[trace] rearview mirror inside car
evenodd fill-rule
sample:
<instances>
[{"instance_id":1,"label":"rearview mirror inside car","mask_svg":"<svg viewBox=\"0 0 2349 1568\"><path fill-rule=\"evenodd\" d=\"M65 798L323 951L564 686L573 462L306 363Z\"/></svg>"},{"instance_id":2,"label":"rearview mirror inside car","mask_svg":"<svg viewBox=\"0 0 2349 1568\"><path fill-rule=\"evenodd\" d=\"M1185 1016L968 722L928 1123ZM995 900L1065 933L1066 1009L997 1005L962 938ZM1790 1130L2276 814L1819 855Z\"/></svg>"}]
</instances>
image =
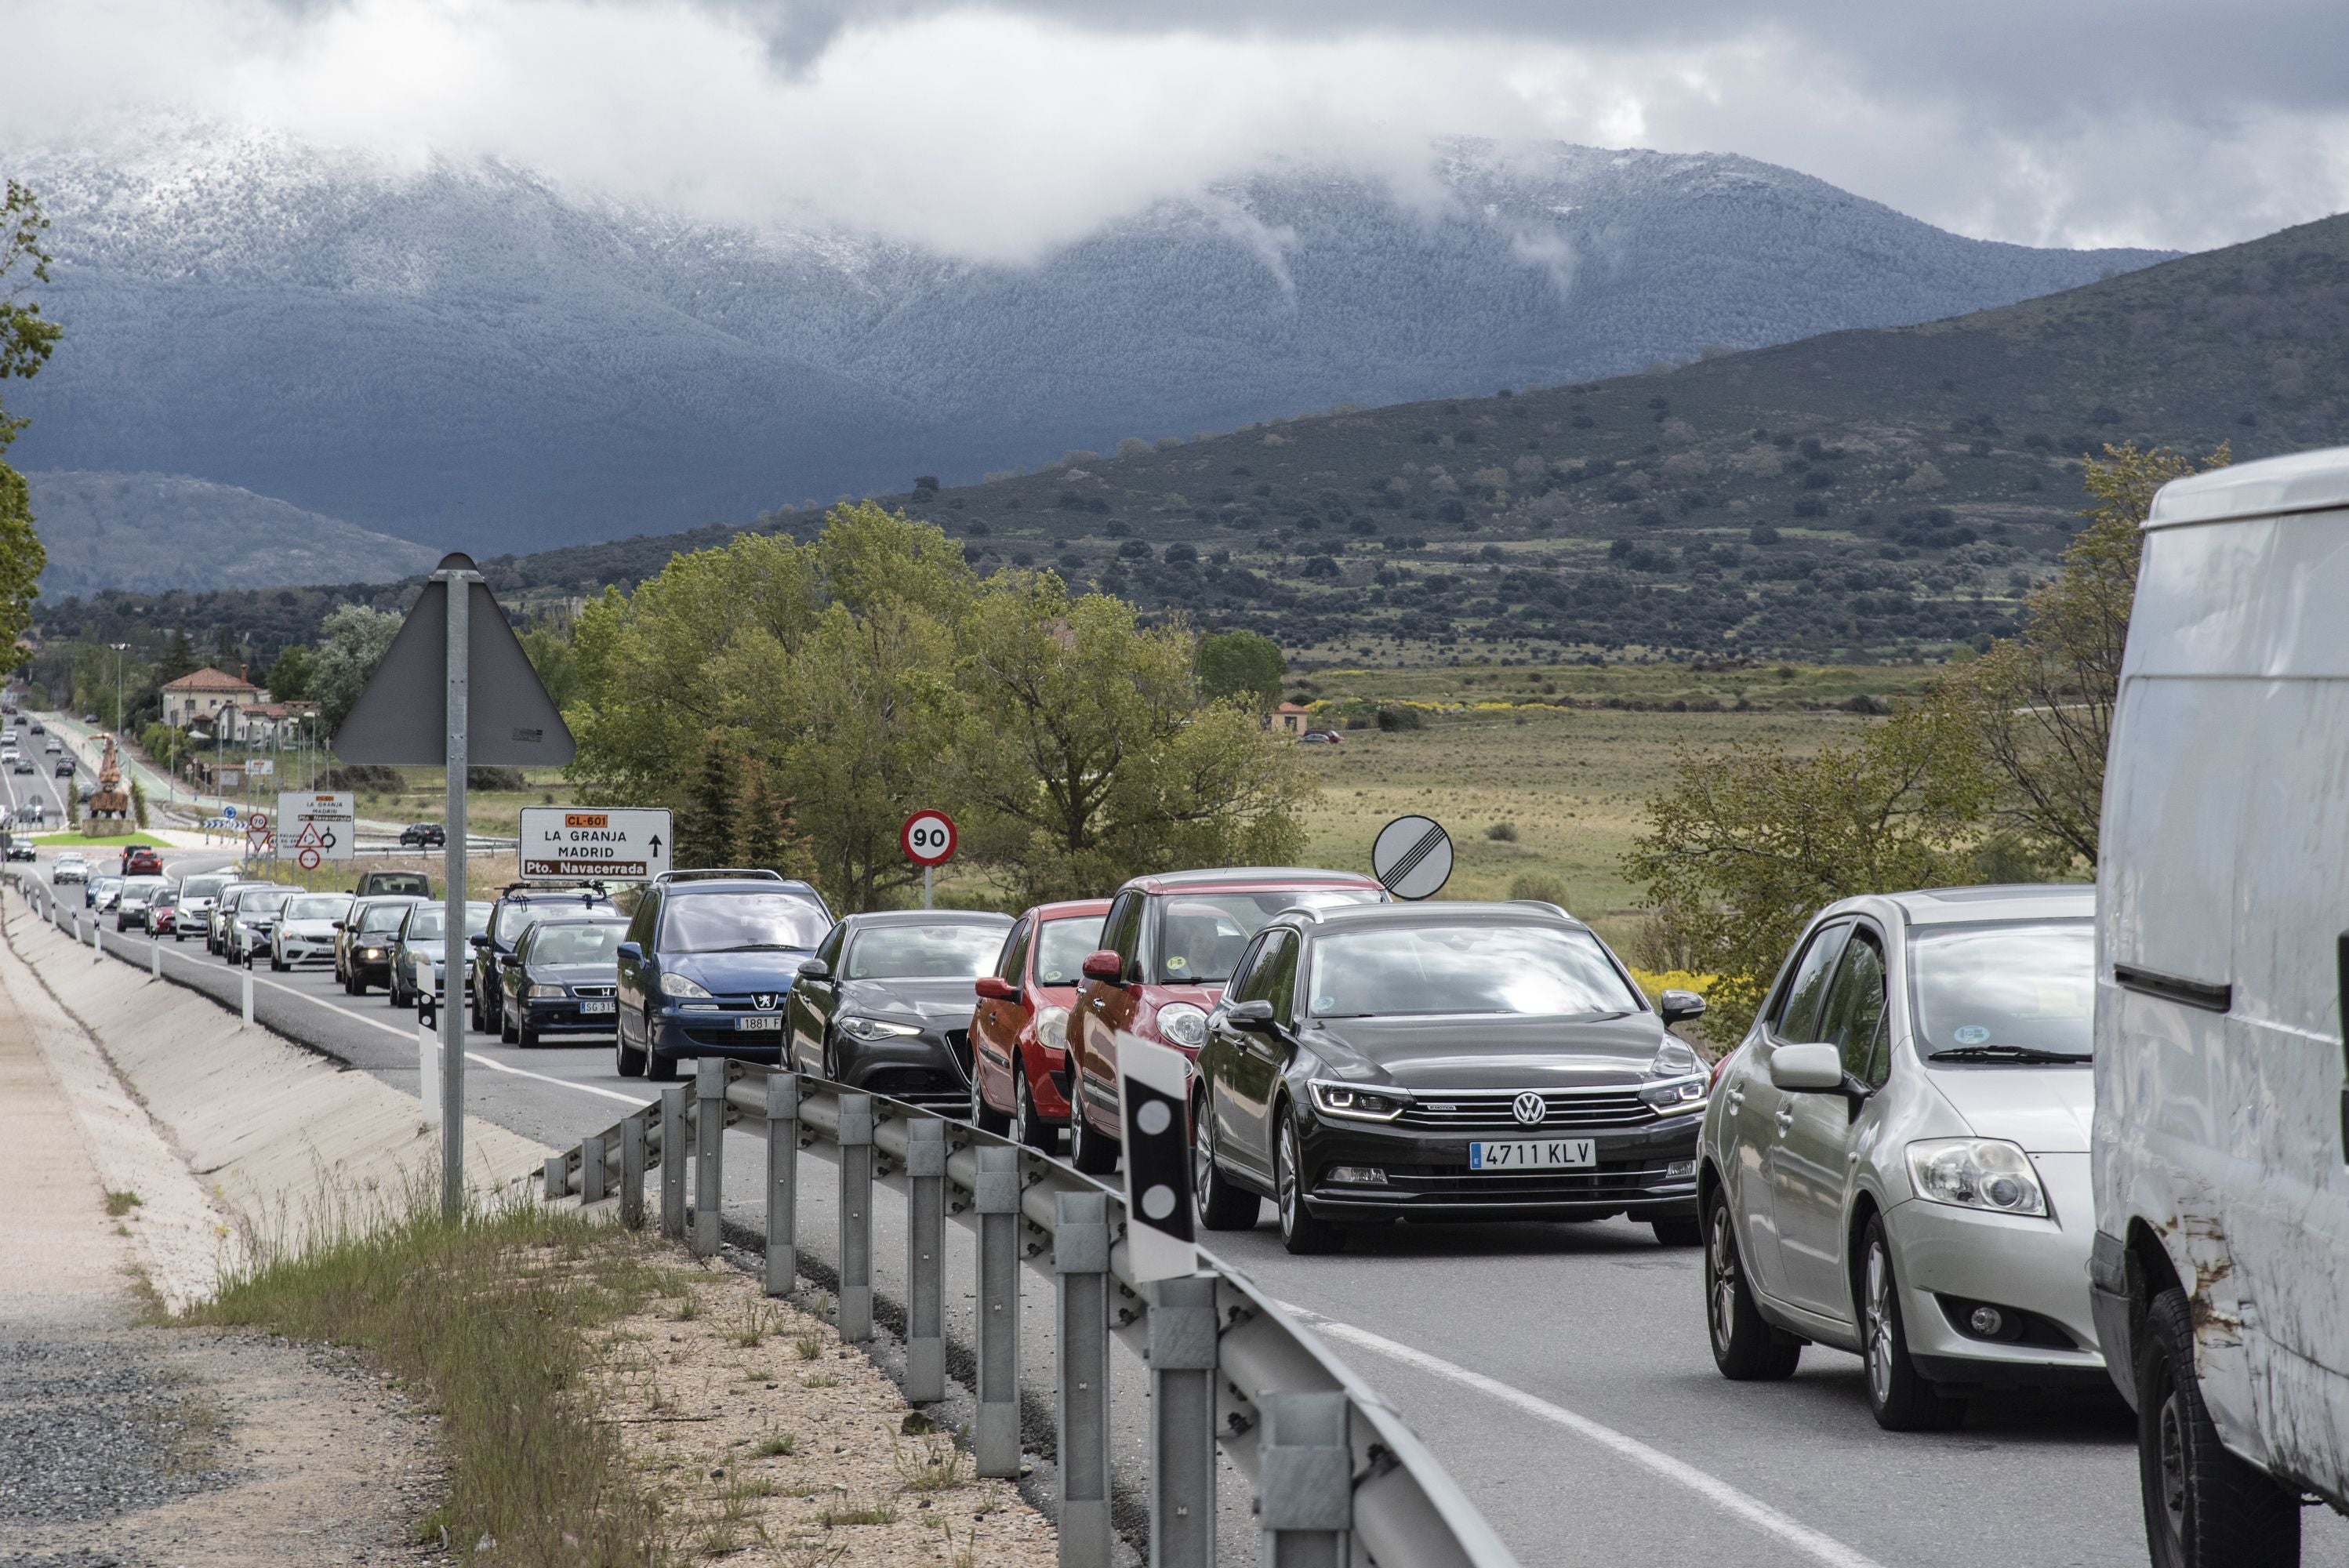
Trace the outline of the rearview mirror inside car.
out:
<instances>
[{"instance_id":1,"label":"rearview mirror inside car","mask_svg":"<svg viewBox=\"0 0 2349 1568\"><path fill-rule=\"evenodd\" d=\"M1782 1090L1802 1092L1834 1092L1844 1088L1844 1068L1839 1047L1829 1042L1780 1045L1772 1051L1768 1071L1772 1084Z\"/></svg>"},{"instance_id":2,"label":"rearview mirror inside car","mask_svg":"<svg viewBox=\"0 0 2349 1568\"><path fill-rule=\"evenodd\" d=\"M1090 953L1082 961L1081 972L1085 978L1113 984L1122 983L1123 976L1123 961L1114 950L1103 949Z\"/></svg>"},{"instance_id":3,"label":"rearview mirror inside car","mask_svg":"<svg viewBox=\"0 0 2349 1568\"><path fill-rule=\"evenodd\" d=\"M1662 1021L1668 1026L1688 1019L1702 1016L1707 1009L1703 996L1692 991L1682 989L1666 989L1660 994L1659 1009Z\"/></svg>"},{"instance_id":4,"label":"rearview mirror inside car","mask_svg":"<svg viewBox=\"0 0 2349 1568\"><path fill-rule=\"evenodd\" d=\"M997 975L984 975L977 978L974 984L975 994L979 999L1009 1002L1018 1002L1019 990L1009 982Z\"/></svg>"},{"instance_id":5,"label":"rearview mirror inside car","mask_svg":"<svg viewBox=\"0 0 2349 1568\"><path fill-rule=\"evenodd\" d=\"M796 972L801 978L815 981L828 980L832 975L828 964L820 957L812 957L801 963Z\"/></svg>"},{"instance_id":6,"label":"rearview mirror inside car","mask_svg":"<svg viewBox=\"0 0 2349 1568\"><path fill-rule=\"evenodd\" d=\"M1225 1020L1233 1027L1248 1030L1269 1029L1275 1021L1275 1011L1270 1001L1263 999L1251 999L1228 1005L1224 1010Z\"/></svg>"}]
</instances>

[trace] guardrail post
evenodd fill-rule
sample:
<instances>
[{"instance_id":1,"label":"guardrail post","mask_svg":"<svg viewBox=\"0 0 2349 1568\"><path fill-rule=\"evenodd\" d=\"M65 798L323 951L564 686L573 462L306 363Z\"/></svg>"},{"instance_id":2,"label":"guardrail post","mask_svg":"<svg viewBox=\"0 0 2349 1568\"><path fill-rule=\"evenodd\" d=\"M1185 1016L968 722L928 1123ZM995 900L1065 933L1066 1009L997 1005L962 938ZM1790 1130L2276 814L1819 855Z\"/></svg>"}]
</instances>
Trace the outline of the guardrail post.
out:
<instances>
[{"instance_id":1,"label":"guardrail post","mask_svg":"<svg viewBox=\"0 0 2349 1568\"><path fill-rule=\"evenodd\" d=\"M605 1162L606 1148L604 1134L599 1131L584 1140L579 1150L581 1171L581 1194L583 1205L601 1202L605 1196Z\"/></svg>"},{"instance_id":2,"label":"guardrail post","mask_svg":"<svg viewBox=\"0 0 2349 1568\"><path fill-rule=\"evenodd\" d=\"M720 1058L706 1057L697 1060L695 1086L698 1101L696 1131L695 1167L696 1188L692 1243L696 1255L715 1256L719 1246L723 1133L725 1122L725 1062Z\"/></svg>"},{"instance_id":3,"label":"guardrail post","mask_svg":"<svg viewBox=\"0 0 2349 1568\"><path fill-rule=\"evenodd\" d=\"M254 1024L254 977L249 969L241 975L241 1001L242 1019L244 1026L250 1027Z\"/></svg>"},{"instance_id":4,"label":"guardrail post","mask_svg":"<svg viewBox=\"0 0 2349 1568\"><path fill-rule=\"evenodd\" d=\"M905 1170L909 1183L907 1240L907 1341L905 1392L908 1401L920 1405L945 1398L943 1252L945 1243L946 1128L938 1119L924 1118L908 1123Z\"/></svg>"},{"instance_id":5,"label":"guardrail post","mask_svg":"<svg viewBox=\"0 0 2349 1568\"><path fill-rule=\"evenodd\" d=\"M859 1342L870 1339L872 1329L872 1161L874 1125L870 1095L843 1093L838 1097L840 1266L835 1326L843 1341Z\"/></svg>"},{"instance_id":6,"label":"guardrail post","mask_svg":"<svg viewBox=\"0 0 2349 1568\"><path fill-rule=\"evenodd\" d=\"M978 1229L976 1421L973 1445L978 1475L1015 1479L1020 1470L1019 1378L1019 1173L1018 1151L1007 1147L982 1146L977 1150L974 1202Z\"/></svg>"},{"instance_id":7,"label":"guardrail post","mask_svg":"<svg viewBox=\"0 0 2349 1568\"><path fill-rule=\"evenodd\" d=\"M567 1167L567 1156L559 1153L546 1157L543 1169L543 1195L546 1202L555 1202L567 1196L568 1186Z\"/></svg>"},{"instance_id":8,"label":"guardrail post","mask_svg":"<svg viewBox=\"0 0 2349 1568\"><path fill-rule=\"evenodd\" d=\"M1148 1317L1151 1415L1150 1568L1214 1568L1216 1554L1216 1456L1217 1318L1215 1278L1197 1276L1157 1281Z\"/></svg>"},{"instance_id":9,"label":"guardrail post","mask_svg":"<svg viewBox=\"0 0 2349 1568\"><path fill-rule=\"evenodd\" d=\"M161 949L159 942L150 939L150 977L159 980L161 976Z\"/></svg>"},{"instance_id":10,"label":"guardrail post","mask_svg":"<svg viewBox=\"0 0 2349 1568\"><path fill-rule=\"evenodd\" d=\"M1057 1524L1060 1568L1109 1568L1112 1539L1108 1487L1109 1354L1107 1316L1110 1246L1106 1193L1061 1192L1057 1200L1053 1264L1058 1276L1059 1459L1061 1501Z\"/></svg>"},{"instance_id":11,"label":"guardrail post","mask_svg":"<svg viewBox=\"0 0 2349 1568\"><path fill-rule=\"evenodd\" d=\"M647 1170L647 1130L644 1111L634 1112L621 1122L621 1150L620 1220L625 1228L640 1231L645 1222L645 1188Z\"/></svg>"},{"instance_id":12,"label":"guardrail post","mask_svg":"<svg viewBox=\"0 0 2349 1568\"><path fill-rule=\"evenodd\" d=\"M767 1170L765 1292L769 1296L787 1296L796 1281L796 1166L799 1130L799 1078L794 1072L774 1071L766 1079Z\"/></svg>"},{"instance_id":13,"label":"guardrail post","mask_svg":"<svg viewBox=\"0 0 2349 1568\"><path fill-rule=\"evenodd\" d=\"M660 1167L662 1178L662 1233L672 1240L683 1240L686 1225L687 1090L685 1086L673 1084L664 1088L661 1095L662 1139Z\"/></svg>"},{"instance_id":14,"label":"guardrail post","mask_svg":"<svg viewBox=\"0 0 2349 1568\"><path fill-rule=\"evenodd\" d=\"M1258 1486L1263 1568L1342 1568L1347 1561L1345 1536L1351 1525L1352 1482L1347 1396L1341 1391L1268 1392L1262 1397Z\"/></svg>"}]
</instances>

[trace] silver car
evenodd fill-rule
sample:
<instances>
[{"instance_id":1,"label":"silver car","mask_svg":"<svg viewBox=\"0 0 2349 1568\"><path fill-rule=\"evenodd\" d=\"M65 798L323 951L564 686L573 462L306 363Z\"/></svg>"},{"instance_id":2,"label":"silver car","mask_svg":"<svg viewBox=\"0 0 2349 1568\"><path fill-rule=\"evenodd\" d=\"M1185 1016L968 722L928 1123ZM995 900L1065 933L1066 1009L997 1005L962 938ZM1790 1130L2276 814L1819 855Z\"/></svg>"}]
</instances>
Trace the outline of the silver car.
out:
<instances>
[{"instance_id":1,"label":"silver car","mask_svg":"<svg viewBox=\"0 0 2349 1568\"><path fill-rule=\"evenodd\" d=\"M1863 896L1829 905L1803 934L1744 1040L1718 1068L1699 1150L1708 1326L1717 1366L1732 1380L1785 1378L1810 1342L1861 1354L1873 1415L1888 1429L1942 1429L1961 1420L1969 1394L1982 1387L2103 1379L2085 1278L2095 1226L2089 1177L2094 890L2076 886L2015 886Z\"/></svg>"}]
</instances>

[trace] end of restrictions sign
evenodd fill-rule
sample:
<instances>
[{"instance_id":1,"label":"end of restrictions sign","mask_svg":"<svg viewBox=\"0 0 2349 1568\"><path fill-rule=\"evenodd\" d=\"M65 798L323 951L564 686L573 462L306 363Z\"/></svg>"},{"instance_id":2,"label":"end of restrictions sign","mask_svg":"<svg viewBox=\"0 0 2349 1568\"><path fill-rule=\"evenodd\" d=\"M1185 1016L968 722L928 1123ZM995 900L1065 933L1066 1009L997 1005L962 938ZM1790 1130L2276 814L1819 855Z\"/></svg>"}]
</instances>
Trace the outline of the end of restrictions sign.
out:
<instances>
[{"instance_id":1,"label":"end of restrictions sign","mask_svg":"<svg viewBox=\"0 0 2349 1568\"><path fill-rule=\"evenodd\" d=\"M610 808L526 807L520 811L519 872L524 878L587 878L612 881L647 881L670 870L673 835L670 810L664 808Z\"/></svg>"}]
</instances>

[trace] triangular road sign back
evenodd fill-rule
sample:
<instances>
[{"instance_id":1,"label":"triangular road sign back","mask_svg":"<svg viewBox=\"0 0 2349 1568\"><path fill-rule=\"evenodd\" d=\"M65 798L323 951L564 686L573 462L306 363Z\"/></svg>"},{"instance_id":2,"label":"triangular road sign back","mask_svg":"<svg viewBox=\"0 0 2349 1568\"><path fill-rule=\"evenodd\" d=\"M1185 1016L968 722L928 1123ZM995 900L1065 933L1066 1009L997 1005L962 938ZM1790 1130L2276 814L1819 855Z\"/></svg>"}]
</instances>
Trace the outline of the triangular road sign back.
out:
<instances>
[{"instance_id":1,"label":"triangular road sign back","mask_svg":"<svg viewBox=\"0 0 2349 1568\"><path fill-rule=\"evenodd\" d=\"M335 755L350 763L444 764L447 760L446 685L447 583L432 580L419 599L332 742ZM469 582L468 760L474 766L560 766L571 760L575 748L573 738L486 583ZM440 570L472 569L470 557L452 553L440 562Z\"/></svg>"}]
</instances>

